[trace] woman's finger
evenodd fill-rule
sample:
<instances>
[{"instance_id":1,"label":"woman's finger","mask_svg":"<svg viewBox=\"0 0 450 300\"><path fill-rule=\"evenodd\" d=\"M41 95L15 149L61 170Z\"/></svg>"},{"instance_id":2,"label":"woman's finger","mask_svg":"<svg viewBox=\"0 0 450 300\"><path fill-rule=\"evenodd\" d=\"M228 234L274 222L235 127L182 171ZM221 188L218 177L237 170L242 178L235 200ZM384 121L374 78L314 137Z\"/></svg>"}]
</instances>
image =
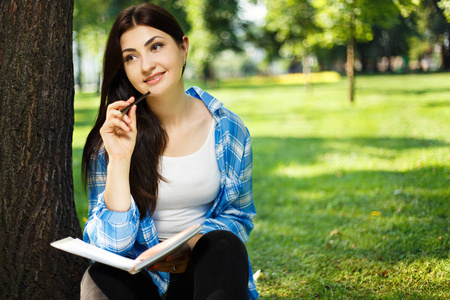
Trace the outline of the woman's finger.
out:
<instances>
[{"instance_id":1,"label":"woman's finger","mask_svg":"<svg viewBox=\"0 0 450 300\"><path fill-rule=\"evenodd\" d=\"M134 102L135 98L133 96L126 100L127 101L123 100L116 101L108 105L107 110L107 111L116 110L120 112L120 114L122 114L120 111L125 108L129 105Z\"/></svg>"},{"instance_id":2,"label":"woman's finger","mask_svg":"<svg viewBox=\"0 0 450 300\"><path fill-rule=\"evenodd\" d=\"M177 264L165 265L161 265L157 264L151 267L147 268L147 270L152 271L158 271L172 273L182 273L186 271L188 264L182 263L184 264Z\"/></svg>"},{"instance_id":3,"label":"woman's finger","mask_svg":"<svg viewBox=\"0 0 450 300\"><path fill-rule=\"evenodd\" d=\"M112 121L115 127L117 128L117 127L121 129L126 132L127 132L131 131L130 127L123 121L118 119L115 119Z\"/></svg>"},{"instance_id":4,"label":"woman's finger","mask_svg":"<svg viewBox=\"0 0 450 300\"><path fill-rule=\"evenodd\" d=\"M190 255L186 255L180 257L169 260L160 261L151 266L147 268L147 270L152 271L158 271L174 273L180 273L184 272L187 268L190 259Z\"/></svg>"},{"instance_id":5,"label":"woman's finger","mask_svg":"<svg viewBox=\"0 0 450 300\"><path fill-rule=\"evenodd\" d=\"M126 124L130 124L132 123L132 119L130 117L134 118L135 114L135 109L131 108L130 116L126 114L122 114L120 108L125 106L123 105L117 104L119 105L113 105L118 102L122 102L126 104L130 102L118 101L108 106L107 115L106 121L113 119L119 119L123 120ZM133 96L131 100L134 100ZM131 113L132 114L134 115L132 117Z\"/></svg>"},{"instance_id":6,"label":"woman's finger","mask_svg":"<svg viewBox=\"0 0 450 300\"><path fill-rule=\"evenodd\" d=\"M105 123L104 130L107 133L117 133L117 130L123 130L124 132L128 132L132 129L122 120L117 118L112 118Z\"/></svg>"}]
</instances>

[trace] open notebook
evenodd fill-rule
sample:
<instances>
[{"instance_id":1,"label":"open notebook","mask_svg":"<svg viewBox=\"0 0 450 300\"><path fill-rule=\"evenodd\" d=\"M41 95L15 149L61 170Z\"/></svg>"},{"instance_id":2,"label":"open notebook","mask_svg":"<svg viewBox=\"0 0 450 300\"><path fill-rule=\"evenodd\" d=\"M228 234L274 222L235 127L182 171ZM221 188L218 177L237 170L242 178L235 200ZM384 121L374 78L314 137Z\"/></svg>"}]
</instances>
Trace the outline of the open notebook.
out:
<instances>
[{"instance_id":1,"label":"open notebook","mask_svg":"<svg viewBox=\"0 0 450 300\"><path fill-rule=\"evenodd\" d=\"M191 238L201 231L203 227L201 224L193 225L193 226L152 247L145 251L137 259L131 259L108 251L87 243L79 239L76 239L69 237L51 243L51 246L70 253L77 255L123 270L127 271L132 274L136 274L144 268L150 266L159 261L165 258L175 251Z\"/></svg>"}]
</instances>

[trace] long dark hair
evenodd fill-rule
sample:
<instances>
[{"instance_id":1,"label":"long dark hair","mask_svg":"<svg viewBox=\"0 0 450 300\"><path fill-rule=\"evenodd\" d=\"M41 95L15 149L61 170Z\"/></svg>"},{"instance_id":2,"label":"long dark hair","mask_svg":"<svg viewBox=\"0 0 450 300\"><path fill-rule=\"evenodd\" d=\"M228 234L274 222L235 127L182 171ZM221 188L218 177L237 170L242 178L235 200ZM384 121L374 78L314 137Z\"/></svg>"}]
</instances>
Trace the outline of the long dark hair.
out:
<instances>
[{"instance_id":1,"label":"long dark hair","mask_svg":"<svg viewBox=\"0 0 450 300\"><path fill-rule=\"evenodd\" d=\"M97 154L102 146L102 140L99 131L106 119L107 106L115 101L127 99L131 96L138 97L142 94L136 90L129 81L124 70L120 40L121 35L128 30L139 25L149 26L169 34L177 44L182 45L184 33L179 24L173 16L163 8L149 3L127 8L117 18L111 29L105 50L103 68L103 80L101 88L101 100L98 115L94 126L87 138L82 157L82 171L83 181L86 189L88 180L89 166L98 158ZM163 179L158 170L159 157L163 152L166 145L167 135L157 118L147 105L145 100L138 104L137 115L137 126L138 130L135 148L131 160L129 180L131 192L139 210L141 221L148 213L152 215L155 209L158 189L158 182Z\"/></svg>"}]
</instances>

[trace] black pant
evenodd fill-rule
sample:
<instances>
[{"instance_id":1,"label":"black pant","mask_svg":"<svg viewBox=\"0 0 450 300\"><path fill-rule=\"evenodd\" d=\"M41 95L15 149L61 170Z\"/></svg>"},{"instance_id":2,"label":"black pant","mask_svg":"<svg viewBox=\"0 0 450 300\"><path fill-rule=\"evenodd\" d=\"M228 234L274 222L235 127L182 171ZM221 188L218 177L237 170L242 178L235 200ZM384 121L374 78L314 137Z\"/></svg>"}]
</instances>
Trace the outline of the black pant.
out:
<instances>
[{"instance_id":1,"label":"black pant","mask_svg":"<svg viewBox=\"0 0 450 300\"><path fill-rule=\"evenodd\" d=\"M249 274L248 258L245 246L237 236L227 231L214 231L204 235L197 243L192 252L190 261L186 272L178 274L171 274L170 283L165 300L182 299L205 299L212 300L247 299L247 290ZM89 270L89 274L97 285L109 299L161 299L157 288L148 272L144 270L137 274L133 275L121 270L98 263L94 263Z\"/></svg>"}]
</instances>

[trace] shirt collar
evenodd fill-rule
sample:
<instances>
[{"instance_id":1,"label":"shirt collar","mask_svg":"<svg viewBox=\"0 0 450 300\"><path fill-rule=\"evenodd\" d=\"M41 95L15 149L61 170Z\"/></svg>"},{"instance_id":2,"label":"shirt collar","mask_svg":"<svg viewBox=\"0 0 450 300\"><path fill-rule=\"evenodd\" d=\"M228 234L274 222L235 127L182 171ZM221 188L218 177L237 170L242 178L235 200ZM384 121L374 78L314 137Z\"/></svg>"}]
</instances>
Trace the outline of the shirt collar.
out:
<instances>
[{"instance_id":1,"label":"shirt collar","mask_svg":"<svg viewBox=\"0 0 450 300\"><path fill-rule=\"evenodd\" d=\"M203 101L209 110L214 116L216 112L216 111L222 107L223 107L223 103L221 102L216 98L211 95L200 88L195 86L193 86L186 90L187 94Z\"/></svg>"}]
</instances>

